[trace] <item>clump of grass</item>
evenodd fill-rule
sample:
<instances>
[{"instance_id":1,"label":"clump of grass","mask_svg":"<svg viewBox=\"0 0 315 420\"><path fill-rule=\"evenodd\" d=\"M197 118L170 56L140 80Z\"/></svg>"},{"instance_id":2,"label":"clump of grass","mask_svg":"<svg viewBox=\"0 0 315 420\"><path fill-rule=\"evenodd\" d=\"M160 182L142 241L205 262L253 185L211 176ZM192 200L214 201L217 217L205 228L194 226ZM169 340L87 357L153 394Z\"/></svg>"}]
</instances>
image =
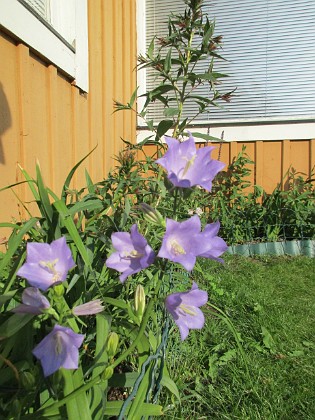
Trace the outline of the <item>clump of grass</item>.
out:
<instances>
[{"instance_id":1,"label":"clump of grass","mask_svg":"<svg viewBox=\"0 0 315 420\"><path fill-rule=\"evenodd\" d=\"M181 407L176 401L165 399L166 417L172 419L289 419L297 418L310 419L315 418L315 401L314 397L315 373L314 303L315 299L314 260L304 257L265 257L257 259L249 259L236 256L225 257L225 265L220 265L204 260L200 271L195 274L199 287L208 291L210 305L205 310L207 320L204 330L192 332L186 342L180 343L176 329L171 334L168 357L168 365L178 386L182 392L182 402ZM228 319L224 319L210 304L224 311ZM235 329L234 333L227 322L231 322Z\"/></svg>"}]
</instances>

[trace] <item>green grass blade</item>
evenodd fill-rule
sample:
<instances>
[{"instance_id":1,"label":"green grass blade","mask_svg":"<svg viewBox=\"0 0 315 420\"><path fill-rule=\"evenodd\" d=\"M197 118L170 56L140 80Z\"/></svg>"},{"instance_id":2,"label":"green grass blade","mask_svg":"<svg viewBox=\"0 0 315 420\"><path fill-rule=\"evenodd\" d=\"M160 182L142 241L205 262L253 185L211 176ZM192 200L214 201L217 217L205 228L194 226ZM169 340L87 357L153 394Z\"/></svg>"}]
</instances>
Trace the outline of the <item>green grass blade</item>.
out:
<instances>
[{"instance_id":1,"label":"green grass blade","mask_svg":"<svg viewBox=\"0 0 315 420\"><path fill-rule=\"evenodd\" d=\"M37 182L39 197L38 205L41 212L43 216L51 222L52 222L53 218L53 208L50 202L48 193L43 181L39 164L36 165Z\"/></svg>"},{"instance_id":2,"label":"green grass blade","mask_svg":"<svg viewBox=\"0 0 315 420\"><path fill-rule=\"evenodd\" d=\"M20 230L18 234L12 239L12 236L10 242L10 246L7 251L4 257L1 261L0 266L0 274L4 268L11 262L11 259L23 240L24 235L37 223L38 219L37 218L33 218L26 222Z\"/></svg>"},{"instance_id":3,"label":"green grass blade","mask_svg":"<svg viewBox=\"0 0 315 420\"><path fill-rule=\"evenodd\" d=\"M54 206L58 212L62 221L79 252L84 262L87 266L91 268L91 265L88 253L84 245L76 227L67 207L63 200L60 200L53 203Z\"/></svg>"},{"instance_id":4,"label":"green grass blade","mask_svg":"<svg viewBox=\"0 0 315 420\"><path fill-rule=\"evenodd\" d=\"M66 193L69 188L69 186L74 174L77 169L88 156L93 153L97 146L95 146L92 150L79 161L70 171L64 183L62 190L61 196L64 201L66 197Z\"/></svg>"}]
</instances>

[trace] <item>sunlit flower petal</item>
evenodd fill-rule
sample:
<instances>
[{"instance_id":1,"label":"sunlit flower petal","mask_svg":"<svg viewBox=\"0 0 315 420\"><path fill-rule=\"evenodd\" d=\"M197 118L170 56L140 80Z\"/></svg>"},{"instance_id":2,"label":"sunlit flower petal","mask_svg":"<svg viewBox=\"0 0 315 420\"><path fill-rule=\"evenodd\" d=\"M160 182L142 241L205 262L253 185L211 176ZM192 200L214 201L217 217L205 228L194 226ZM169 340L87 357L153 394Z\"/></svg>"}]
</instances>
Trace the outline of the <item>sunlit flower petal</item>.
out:
<instances>
[{"instance_id":1,"label":"sunlit flower petal","mask_svg":"<svg viewBox=\"0 0 315 420\"><path fill-rule=\"evenodd\" d=\"M169 295L165 301L166 308L173 318L180 331L181 339L184 340L187 338L190 329L201 329L204 325L205 320L203 313L199 308L199 307L207 303L208 296L206 291L199 290L197 284L194 282L190 291L186 292L180 292Z\"/></svg>"},{"instance_id":2,"label":"sunlit flower petal","mask_svg":"<svg viewBox=\"0 0 315 420\"><path fill-rule=\"evenodd\" d=\"M121 282L124 282L128 276L138 272L152 264L154 260L155 255L152 249L148 244L146 240L138 231L137 225L135 223L131 228L130 234L126 232L121 232L113 233L111 237L113 246L115 248L115 252L106 260L106 266L114 269L121 273L120 278Z\"/></svg>"},{"instance_id":3,"label":"sunlit flower petal","mask_svg":"<svg viewBox=\"0 0 315 420\"><path fill-rule=\"evenodd\" d=\"M77 316L88 315L93 315L101 312L105 309L102 305L102 301L99 299L95 299L97 300L86 302L88 303L82 304L77 306L72 309L73 314Z\"/></svg>"},{"instance_id":4,"label":"sunlit flower petal","mask_svg":"<svg viewBox=\"0 0 315 420\"><path fill-rule=\"evenodd\" d=\"M46 297L41 294L38 288L28 287L23 291L22 296L22 302L24 302L13 309L12 308L12 312L19 313L30 313L36 315L40 314L46 309L50 308L50 304Z\"/></svg>"},{"instance_id":5,"label":"sunlit flower petal","mask_svg":"<svg viewBox=\"0 0 315 420\"><path fill-rule=\"evenodd\" d=\"M188 188L198 185L211 192L212 182L217 173L223 169L225 164L217 160L211 159L211 153L214 147L208 146L197 149L195 143L194 139L191 135L186 141L180 142L179 140L169 137L165 137L168 148L167 152L160 158L156 162L165 168L168 173L168 178L173 185L177 187Z\"/></svg>"},{"instance_id":6,"label":"sunlit flower petal","mask_svg":"<svg viewBox=\"0 0 315 420\"><path fill-rule=\"evenodd\" d=\"M58 325L55 325L54 329L34 348L32 352L41 363L45 377L50 375L62 367L68 369L78 369L79 354L78 349L81 345L85 335L75 333L72 329Z\"/></svg>"},{"instance_id":7,"label":"sunlit flower petal","mask_svg":"<svg viewBox=\"0 0 315 420\"><path fill-rule=\"evenodd\" d=\"M66 279L68 271L75 266L70 249L67 244L65 238L61 237L60 239L54 241L50 244L42 243L27 243L27 257L26 261L18 271L17 274L22 277L26 278L31 285L44 291L54 285L61 283Z\"/></svg>"}]
</instances>

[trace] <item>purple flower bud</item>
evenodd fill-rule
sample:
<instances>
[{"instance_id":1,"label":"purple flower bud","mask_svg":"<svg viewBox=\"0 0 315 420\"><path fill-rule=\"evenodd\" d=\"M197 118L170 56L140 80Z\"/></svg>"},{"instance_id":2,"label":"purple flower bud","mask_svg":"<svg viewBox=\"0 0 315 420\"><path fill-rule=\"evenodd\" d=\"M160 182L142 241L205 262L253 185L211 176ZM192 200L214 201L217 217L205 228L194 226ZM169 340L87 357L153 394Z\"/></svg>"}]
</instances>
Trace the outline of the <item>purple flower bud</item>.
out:
<instances>
[{"instance_id":1,"label":"purple flower bud","mask_svg":"<svg viewBox=\"0 0 315 420\"><path fill-rule=\"evenodd\" d=\"M50 304L46 297L41 294L38 288L32 287L28 287L23 291L22 296L22 302L24 302L13 309L12 308L12 312L19 313L28 313L36 315L40 314L46 309L50 308Z\"/></svg>"},{"instance_id":2,"label":"purple flower bud","mask_svg":"<svg viewBox=\"0 0 315 420\"><path fill-rule=\"evenodd\" d=\"M148 244L146 240L138 231L137 225L135 223L131 228L131 233L121 232L113 233L111 237L113 246L116 250L106 261L106 266L114 269L122 273L120 277L121 282L124 282L128 276L138 272L146 268L154 262L155 255L152 249Z\"/></svg>"},{"instance_id":3,"label":"purple flower bud","mask_svg":"<svg viewBox=\"0 0 315 420\"><path fill-rule=\"evenodd\" d=\"M190 329L201 329L204 325L205 320L203 312L198 308L207 303L208 296L206 291L199 290L197 285L194 281L191 291L175 293L168 296L165 301L166 308L179 328L182 342L188 335Z\"/></svg>"},{"instance_id":4,"label":"purple flower bud","mask_svg":"<svg viewBox=\"0 0 315 420\"><path fill-rule=\"evenodd\" d=\"M54 241L50 244L42 243L27 243L27 257L26 261L18 271L17 274L22 277L26 278L31 285L45 291L50 287L63 282L66 279L68 271L75 266L70 249L67 245L64 236L59 239Z\"/></svg>"},{"instance_id":5,"label":"purple flower bud","mask_svg":"<svg viewBox=\"0 0 315 420\"><path fill-rule=\"evenodd\" d=\"M97 300L86 302L88 303L82 304L77 306L72 309L73 314L77 316L88 315L93 315L101 312L105 309L104 308L100 299L95 299Z\"/></svg>"},{"instance_id":6,"label":"purple flower bud","mask_svg":"<svg viewBox=\"0 0 315 420\"><path fill-rule=\"evenodd\" d=\"M165 168L168 173L168 178L173 185L177 187L188 188L198 185L211 192L212 182L217 173L223 169L225 164L217 160L211 159L211 153L214 148L209 146L197 149L195 143L194 139L191 135L188 140L181 142L179 140L169 137L165 137L168 149L164 156L155 162L159 164Z\"/></svg>"},{"instance_id":7,"label":"purple flower bud","mask_svg":"<svg viewBox=\"0 0 315 420\"><path fill-rule=\"evenodd\" d=\"M45 378L50 375L62 367L66 369L78 369L79 354L78 349L81 345L85 335L75 333L71 328L64 327L59 325L55 325L53 330L34 348L32 352L36 358L40 360L44 373Z\"/></svg>"}]
</instances>

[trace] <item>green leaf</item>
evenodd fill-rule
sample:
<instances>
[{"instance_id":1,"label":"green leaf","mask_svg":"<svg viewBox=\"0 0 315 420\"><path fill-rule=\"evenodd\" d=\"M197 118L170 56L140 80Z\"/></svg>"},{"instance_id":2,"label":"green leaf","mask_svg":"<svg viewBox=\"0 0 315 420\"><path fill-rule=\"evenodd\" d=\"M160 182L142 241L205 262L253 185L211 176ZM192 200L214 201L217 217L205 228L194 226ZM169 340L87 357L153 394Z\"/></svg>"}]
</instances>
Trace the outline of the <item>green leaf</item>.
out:
<instances>
[{"instance_id":1,"label":"green leaf","mask_svg":"<svg viewBox=\"0 0 315 420\"><path fill-rule=\"evenodd\" d=\"M172 53L172 49L171 48L169 49L164 61L164 66L163 66L165 73L169 73L169 72L171 68L172 62L171 57Z\"/></svg>"},{"instance_id":2,"label":"green leaf","mask_svg":"<svg viewBox=\"0 0 315 420\"><path fill-rule=\"evenodd\" d=\"M261 333L263 337L263 342L266 348L269 349L270 353L274 354L275 352L275 343L271 334L266 328L262 326L261 329L262 332Z\"/></svg>"},{"instance_id":3,"label":"green leaf","mask_svg":"<svg viewBox=\"0 0 315 420\"><path fill-rule=\"evenodd\" d=\"M85 263L88 267L91 267L90 259L89 258L88 253L84 245L76 227L66 205L63 200L59 200L54 203L54 205L59 214L62 221L68 231L82 258Z\"/></svg>"},{"instance_id":4,"label":"green leaf","mask_svg":"<svg viewBox=\"0 0 315 420\"><path fill-rule=\"evenodd\" d=\"M80 201L74 204L72 207L68 208L68 210L69 214L73 215L80 212L85 211L89 211L89 212L101 210L104 208L104 203L99 199L91 199L93 200Z\"/></svg>"},{"instance_id":5,"label":"green leaf","mask_svg":"<svg viewBox=\"0 0 315 420\"><path fill-rule=\"evenodd\" d=\"M179 111L179 109L177 108L165 108L164 111L164 115L167 117L171 117L173 116L178 115Z\"/></svg>"},{"instance_id":6,"label":"green leaf","mask_svg":"<svg viewBox=\"0 0 315 420\"><path fill-rule=\"evenodd\" d=\"M162 406L149 403L143 403L140 408L141 408L141 412L143 416L161 416L163 415ZM108 416L118 416L122 407L123 403L123 401L108 401L106 404L106 408L104 414ZM132 417L129 416L129 410L127 407L126 414L130 420L136 420L136 418Z\"/></svg>"},{"instance_id":7,"label":"green leaf","mask_svg":"<svg viewBox=\"0 0 315 420\"><path fill-rule=\"evenodd\" d=\"M221 142L225 140L223 140L219 138L202 133L196 132L191 132L192 136L197 138L201 138L208 141L219 141Z\"/></svg>"},{"instance_id":8,"label":"green leaf","mask_svg":"<svg viewBox=\"0 0 315 420\"><path fill-rule=\"evenodd\" d=\"M11 237L10 246L7 251L4 257L1 261L0 266L0 273L11 261L11 259L23 240L24 235L37 223L38 219L36 218L32 218L27 222L23 225L19 232L15 237Z\"/></svg>"},{"instance_id":9,"label":"green leaf","mask_svg":"<svg viewBox=\"0 0 315 420\"><path fill-rule=\"evenodd\" d=\"M77 169L91 153L95 152L93 151L97 148L97 144L93 149L78 162L70 171L64 183L61 194L61 196L64 200L66 198L66 194L68 189L69 189L69 186L74 174Z\"/></svg>"},{"instance_id":10,"label":"green leaf","mask_svg":"<svg viewBox=\"0 0 315 420\"><path fill-rule=\"evenodd\" d=\"M0 295L0 307L6 302L11 299L13 298L17 291L18 290L13 290L6 293L7 294Z\"/></svg>"},{"instance_id":11,"label":"green leaf","mask_svg":"<svg viewBox=\"0 0 315 420\"><path fill-rule=\"evenodd\" d=\"M149 47L148 48L147 55L151 60L153 59L154 45L154 38L153 38L150 43Z\"/></svg>"},{"instance_id":12,"label":"green leaf","mask_svg":"<svg viewBox=\"0 0 315 420\"><path fill-rule=\"evenodd\" d=\"M173 121L171 120L163 120L158 124L157 131L157 136L156 140L159 140L173 125Z\"/></svg>"},{"instance_id":13,"label":"green leaf","mask_svg":"<svg viewBox=\"0 0 315 420\"><path fill-rule=\"evenodd\" d=\"M85 175L87 186L89 193L93 194L95 191L95 187L91 178L88 172L87 171L86 169L85 171Z\"/></svg>"},{"instance_id":14,"label":"green leaf","mask_svg":"<svg viewBox=\"0 0 315 420\"><path fill-rule=\"evenodd\" d=\"M130 108L132 108L134 104L136 97L137 97L138 87L137 87L133 93L130 100L128 104Z\"/></svg>"},{"instance_id":15,"label":"green leaf","mask_svg":"<svg viewBox=\"0 0 315 420\"><path fill-rule=\"evenodd\" d=\"M37 183L39 195L39 199L38 204L40 210L43 216L51 222L52 222L53 218L53 210L52 206L50 202L48 193L43 181L39 164L37 163L36 165Z\"/></svg>"},{"instance_id":16,"label":"green leaf","mask_svg":"<svg viewBox=\"0 0 315 420\"><path fill-rule=\"evenodd\" d=\"M163 376L161 380L161 385L166 387L171 393L175 395L179 402L181 401L179 391L177 386L173 380L168 376L166 376L163 372Z\"/></svg>"},{"instance_id":17,"label":"green leaf","mask_svg":"<svg viewBox=\"0 0 315 420\"><path fill-rule=\"evenodd\" d=\"M0 340L11 337L12 336L25 326L34 316L33 314L13 314L5 321L4 321L0 327Z\"/></svg>"},{"instance_id":18,"label":"green leaf","mask_svg":"<svg viewBox=\"0 0 315 420\"><path fill-rule=\"evenodd\" d=\"M28 172L19 165L18 165L23 175L28 182L28 184L33 195L36 201L38 201L40 198L38 192L35 187L36 183L34 179L28 174Z\"/></svg>"},{"instance_id":19,"label":"green leaf","mask_svg":"<svg viewBox=\"0 0 315 420\"><path fill-rule=\"evenodd\" d=\"M135 382L140 374L137 372L125 372L125 373L118 374L120 373L114 373L112 377L109 379L108 383L110 387L117 387L121 388L128 387L133 387Z\"/></svg>"}]
</instances>

